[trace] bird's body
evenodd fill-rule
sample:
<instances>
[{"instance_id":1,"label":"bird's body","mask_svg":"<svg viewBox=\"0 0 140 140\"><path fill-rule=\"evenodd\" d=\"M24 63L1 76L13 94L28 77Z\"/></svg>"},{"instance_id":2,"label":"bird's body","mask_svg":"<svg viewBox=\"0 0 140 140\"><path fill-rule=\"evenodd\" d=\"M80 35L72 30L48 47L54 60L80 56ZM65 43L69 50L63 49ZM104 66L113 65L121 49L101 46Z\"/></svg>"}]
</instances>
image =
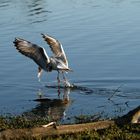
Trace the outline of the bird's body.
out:
<instances>
[{"instance_id":1,"label":"bird's body","mask_svg":"<svg viewBox=\"0 0 140 140\"><path fill-rule=\"evenodd\" d=\"M68 62L64 51L61 43L57 40L50 36L42 34L42 36L47 43L50 47L54 55L50 57L49 57L46 52L45 49L37 45L25 40L20 38L16 38L14 42L16 49L22 54L32 59L38 66L38 76L39 80L42 73L43 70L49 72L53 71L54 70L58 71L58 75L57 77L58 83L60 83L59 74L61 72L62 72L65 85L66 86L70 86L70 84L67 80L64 75L64 72L72 71L71 70L68 66Z\"/></svg>"}]
</instances>

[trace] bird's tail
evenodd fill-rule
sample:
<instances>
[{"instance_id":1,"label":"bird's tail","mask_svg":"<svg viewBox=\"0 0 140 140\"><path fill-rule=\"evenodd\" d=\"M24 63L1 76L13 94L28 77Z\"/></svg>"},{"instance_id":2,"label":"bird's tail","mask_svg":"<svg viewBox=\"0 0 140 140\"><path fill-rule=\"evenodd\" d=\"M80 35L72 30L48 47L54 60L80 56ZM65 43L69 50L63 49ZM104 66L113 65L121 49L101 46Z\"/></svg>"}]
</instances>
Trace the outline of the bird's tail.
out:
<instances>
[{"instance_id":1,"label":"bird's tail","mask_svg":"<svg viewBox=\"0 0 140 140\"><path fill-rule=\"evenodd\" d=\"M60 70L67 72L73 72L73 70L67 67L62 66L64 67L61 66L61 65L59 65L56 67Z\"/></svg>"},{"instance_id":2,"label":"bird's tail","mask_svg":"<svg viewBox=\"0 0 140 140\"><path fill-rule=\"evenodd\" d=\"M63 70L66 72L73 72L73 70L69 68Z\"/></svg>"},{"instance_id":3,"label":"bird's tail","mask_svg":"<svg viewBox=\"0 0 140 140\"><path fill-rule=\"evenodd\" d=\"M73 70L69 68L68 69L69 72L73 72Z\"/></svg>"}]
</instances>

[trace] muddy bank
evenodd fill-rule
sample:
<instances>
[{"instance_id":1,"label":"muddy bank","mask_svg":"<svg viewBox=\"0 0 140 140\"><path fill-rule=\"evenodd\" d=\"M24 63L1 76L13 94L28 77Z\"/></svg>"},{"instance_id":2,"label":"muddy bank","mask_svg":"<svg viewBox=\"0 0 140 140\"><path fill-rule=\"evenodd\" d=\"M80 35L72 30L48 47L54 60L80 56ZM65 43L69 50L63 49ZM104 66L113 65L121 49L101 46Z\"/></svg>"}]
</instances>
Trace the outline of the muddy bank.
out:
<instances>
[{"instance_id":1,"label":"muddy bank","mask_svg":"<svg viewBox=\"0 0 140 140\"><path fill-rule=\"evenodd\" d=\"M114 121L100 121L98 122L83 124L69 125L65 125L57 126L57 128L55 128L51 126L47 128L39 127L28 129L11 129L4 131L0 133L0 139L5 139L3 138L10 139L18 139L26 137L29 138L38 138L48 136L61 135L68 134L72 134L86 131L91 130L89 131L103 129L110 127L112 125L114 125Z\"/></svg>"},{"instance_id":2,"label":"muddy bank","mask_svg":"<svg viewBox=\"0 0 140 140\"><path fill-rule=\"evenodd\" d=\"M74 137L82 134L86 132L88 132L89 135L93 136L93 134L98 133L99 133L98 136L100 136L99 134L102 132L108 134L107 131L111 131L113 137L113 132L116 137L118 132L118 136L123 135L130 137L132 138L130 139L136 138L140 138L140 106L137 107L137 108L129 112L125 115L116 119L112 120L99 121L95 122L80 124L67 125L63 125L57 126L53 125L46 128L42 127L42 126L30 128L18 129L8 129L0 132L0 138L1 140L6 139L39 139L46 138L59 137L63 137L71 135L75 136ZM104 130L103 132L101 131Z\"/></svg>"}]
</instances>

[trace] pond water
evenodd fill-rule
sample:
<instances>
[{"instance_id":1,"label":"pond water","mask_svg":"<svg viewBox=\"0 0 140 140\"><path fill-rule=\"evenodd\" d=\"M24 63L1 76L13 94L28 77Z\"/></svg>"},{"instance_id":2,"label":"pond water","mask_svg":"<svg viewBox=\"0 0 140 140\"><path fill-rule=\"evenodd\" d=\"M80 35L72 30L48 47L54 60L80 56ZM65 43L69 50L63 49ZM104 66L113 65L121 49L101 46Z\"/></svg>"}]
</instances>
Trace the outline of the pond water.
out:
<instances>
[{"instance_id":1,"label":"pond water","mask_svg":"<svg viewBox=\"0 0 140 140\"><path fill-rule=\"evenodd\" d=\"M117 115L122 115L126 113L130 110L140 105L140 21L140 1L136 0L83 0L59 0L55 1L49 0L26 0L22 1L16 0L1 0L0 3L0 81L0 114L4 115L9 113L13 115L28 114L28 115L49 116L62 122L67 122L76 115L92 115L100 112L103 117L113 117ZM32 61L26 57L18 53L13 46L13 41L15 37L20 37L44 47L49 55L53 55L47 45L42 39L40 33L47 33L58 39L63 45L69 61L69 65L73 70L73 72L66 74L71 83L75 84L77 88L73 89L60 89L60 96L58 96L58 89L46 86L56 84L56 80L57 72L47 73L44 72L40 82L38 82L37 75L37 65ZM33 101L33 100L38 98L39 93L49 100L42 103ZM65 98L70 101L68 103L64 103ZM111 101L107 99L111 97Z\"/></svg>"}]
</instances>

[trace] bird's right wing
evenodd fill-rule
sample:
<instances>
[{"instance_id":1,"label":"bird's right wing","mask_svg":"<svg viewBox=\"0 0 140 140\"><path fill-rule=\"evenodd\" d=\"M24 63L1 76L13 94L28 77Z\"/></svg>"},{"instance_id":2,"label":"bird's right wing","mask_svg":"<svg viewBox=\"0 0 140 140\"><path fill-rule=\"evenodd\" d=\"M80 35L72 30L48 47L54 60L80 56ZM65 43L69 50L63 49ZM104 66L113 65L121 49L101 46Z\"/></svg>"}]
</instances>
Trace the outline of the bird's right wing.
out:
<instances>
[{"instance_id":1,"label":"bird's right wing","mask_svg":"<svg viewBox=\"0 0 140 140\"><path fill-rule=\"evenodd\" d=\"M59 41L52 37L46 34L47 35L43 34L42 35L42 36L47 43L50 47L55 57L61 59L61 60L68 68L68 61L66 57L66 55L63 49L62 45Z\"/></svg>"},{"instance_id":2,"label":"bird's right wing","mask_svg":"<svg viewBox=\"0 0 140 140\"><path fill-rule=\"evenodd\" d=\"M46 67L47 63L50 63L50 60L44 48L40 47L35 44L33 44L30 42L20 38L15 38L15 41L13 42L17 50L22 54L32 59L41 67L45 69L46 69Z\"/></svg>"}]
</instances>

